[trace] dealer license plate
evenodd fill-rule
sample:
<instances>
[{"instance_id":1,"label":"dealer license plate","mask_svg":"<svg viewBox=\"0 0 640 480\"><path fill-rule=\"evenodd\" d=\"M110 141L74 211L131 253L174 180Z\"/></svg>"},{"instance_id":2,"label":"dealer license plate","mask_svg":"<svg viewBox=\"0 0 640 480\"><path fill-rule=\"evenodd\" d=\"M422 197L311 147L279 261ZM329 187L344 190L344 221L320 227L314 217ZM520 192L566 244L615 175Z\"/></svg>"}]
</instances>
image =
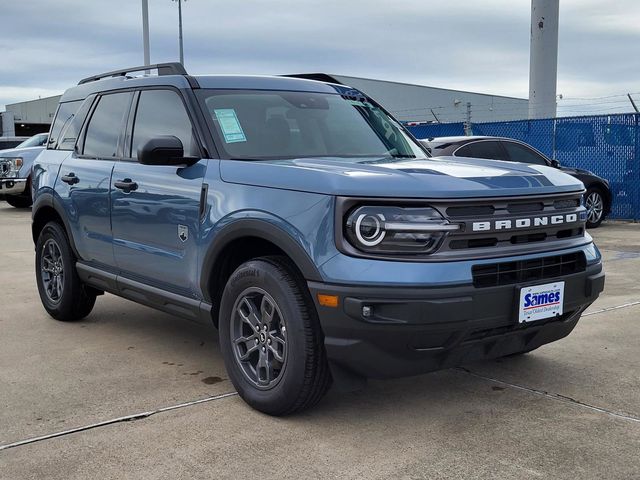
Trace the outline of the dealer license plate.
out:
<instances>
[{"instance_id":1,"label":"dealer license plate","mask_svg":"<svg viewBox=\"0 0 640 480\"><path fill-rule=\"evenodd\" d=\"M532 322L562 315L563 311L564 295L564 290L565 282L556 282L552 283L525 287L520 288L520 295L518 311L520 323Z\"/></svg>"}]
</instances>

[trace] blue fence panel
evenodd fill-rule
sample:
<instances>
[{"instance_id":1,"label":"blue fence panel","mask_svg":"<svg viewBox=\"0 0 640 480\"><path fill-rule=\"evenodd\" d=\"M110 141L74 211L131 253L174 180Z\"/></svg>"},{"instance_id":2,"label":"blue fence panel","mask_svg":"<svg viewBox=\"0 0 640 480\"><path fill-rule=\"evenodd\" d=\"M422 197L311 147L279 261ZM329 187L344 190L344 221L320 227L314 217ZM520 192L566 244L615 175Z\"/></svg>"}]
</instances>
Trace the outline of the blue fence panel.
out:
<instances>
[{"instance_id":1,"label":"blue fence panel","mask_svg":"<svg viewBox=\"0 0 640 480\"><path fill-rule=\"evenodd\" d=\"M435 137L459 136L465 134L463 121L456 123L429 124L410 127L410 131L416 138L421 139Z\"/></svg>"},{"instance_id":2,"label":"blue fence panel","mask_svg":"<svg viewBox=\"0 0 640 480\"><path fill-rule=\"evenodd\" d=\"M550 157L558 160L565 166L589 170L609 181L613 197L613 202L611 218L618 218L640 220L640 114L615 114L608 115L482 123L474 123L471 127L473 135L497 136L518 139L535 147ZM464 123L423 125L409 128L418 138L464 135Z\"/></svg>"}]
</instances>

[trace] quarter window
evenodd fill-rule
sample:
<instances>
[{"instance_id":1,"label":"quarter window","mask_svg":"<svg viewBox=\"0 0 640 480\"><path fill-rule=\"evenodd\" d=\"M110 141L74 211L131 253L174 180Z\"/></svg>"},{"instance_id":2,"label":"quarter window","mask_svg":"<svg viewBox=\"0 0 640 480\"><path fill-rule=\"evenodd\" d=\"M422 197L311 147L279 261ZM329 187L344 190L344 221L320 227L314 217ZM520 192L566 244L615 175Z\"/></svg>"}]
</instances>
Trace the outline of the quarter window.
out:
<instances>
[{"instance_id":1,"label":"quarter window","mask_svg":"<svg viewBox=\"0 0 640 480\"><path fill-rule=\"evenodd\" d=\"M74 101L70 102L60 103L49 135L49 142L50 148L56 148L60 137L68 127L72 120L82 101Z\"/></svg>"},{"instance_id":2,"label":"quarter window","mask_svg":"<svg viewBox=\"0 0 640 480\"><path fill-rule=\"evenodd\" d=\"M185 156L198 156L198 150L194 136L192 125L183 103L179 95L173 91L167 90L143 90L140 95L133 132L131 157L136 159L138 150L148 140L161 135L171 135L180 139L183 145Z\"/></svg>"},{"instance_id":3,"label":"quarter window","mask_svg":"<svg viewBox=\"0 0 640 480\"><path fill-rule=\"evenodd\" d=\"M122 128L124 119L129 107L131 96L131 92L126 92L104 95L100 98L92 116L88 124L83 153L87 156L97 158L110 158L117 156L118 146L118 141Z\"/></svg>"}]
</instances>

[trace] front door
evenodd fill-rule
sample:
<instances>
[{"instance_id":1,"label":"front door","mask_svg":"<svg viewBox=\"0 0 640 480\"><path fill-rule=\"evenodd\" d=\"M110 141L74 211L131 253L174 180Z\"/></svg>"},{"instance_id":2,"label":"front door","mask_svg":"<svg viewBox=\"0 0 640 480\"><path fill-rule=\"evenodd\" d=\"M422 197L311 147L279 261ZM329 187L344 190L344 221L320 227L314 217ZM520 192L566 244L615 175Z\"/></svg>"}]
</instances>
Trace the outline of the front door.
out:
<instances>
[{"instance_id":1,"label":"front door","mask_svg":"<svg viewBox=\"0 0 640 480\"><path fill-rule=\"evenodd\" d=\"M137 162L137 149L148 140L159 135L172 135L182 140L185 156L201 156L190 118L182 98L177 91L166 89L141 90L135 109L135 116L131 131L129 159L117 162L114 168L111 185L111 215L115 260L122 276L183 295L197 297L198 288L197 275L197 243L200 232L199 210L201 192L207 161L201 160L189 167L143 165Z\"/></svg>"}]
</instances>

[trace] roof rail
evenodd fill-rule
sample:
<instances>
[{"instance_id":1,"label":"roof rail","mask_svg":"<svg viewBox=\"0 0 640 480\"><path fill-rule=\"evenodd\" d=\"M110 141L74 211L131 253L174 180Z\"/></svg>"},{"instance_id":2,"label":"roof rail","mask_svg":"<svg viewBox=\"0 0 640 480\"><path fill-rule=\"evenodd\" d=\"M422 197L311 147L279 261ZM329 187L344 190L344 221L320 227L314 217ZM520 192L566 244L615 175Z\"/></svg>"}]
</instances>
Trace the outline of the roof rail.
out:
<instances>
[{"instance_id":1,"label":"roof rail","mask_svg":"<svg viewBox=\"0 0 640 480\"><path fill-rule=\"evenodd\" d=\"M87 83L109 77L126 76L127 73L143 71L156 70L159 76L166 75L188 75L183 65L177 62L171 62L169 63L162 63L117 70L100 74L85 78L79 81L78 85Z\"/></svg>"},{"instance_id":2,"label":"roof rail","mask_svg":"<svg viewBox=\"0 0 640 480\"><path fill-rule=\"evenodd\" d=\"M303 73L301 74L285 74L279 76L285 77L306 79L310 80L314 80L327 83L344 84L334 77L328 74L322 73Z\"/></svg>"}]
</instances>

